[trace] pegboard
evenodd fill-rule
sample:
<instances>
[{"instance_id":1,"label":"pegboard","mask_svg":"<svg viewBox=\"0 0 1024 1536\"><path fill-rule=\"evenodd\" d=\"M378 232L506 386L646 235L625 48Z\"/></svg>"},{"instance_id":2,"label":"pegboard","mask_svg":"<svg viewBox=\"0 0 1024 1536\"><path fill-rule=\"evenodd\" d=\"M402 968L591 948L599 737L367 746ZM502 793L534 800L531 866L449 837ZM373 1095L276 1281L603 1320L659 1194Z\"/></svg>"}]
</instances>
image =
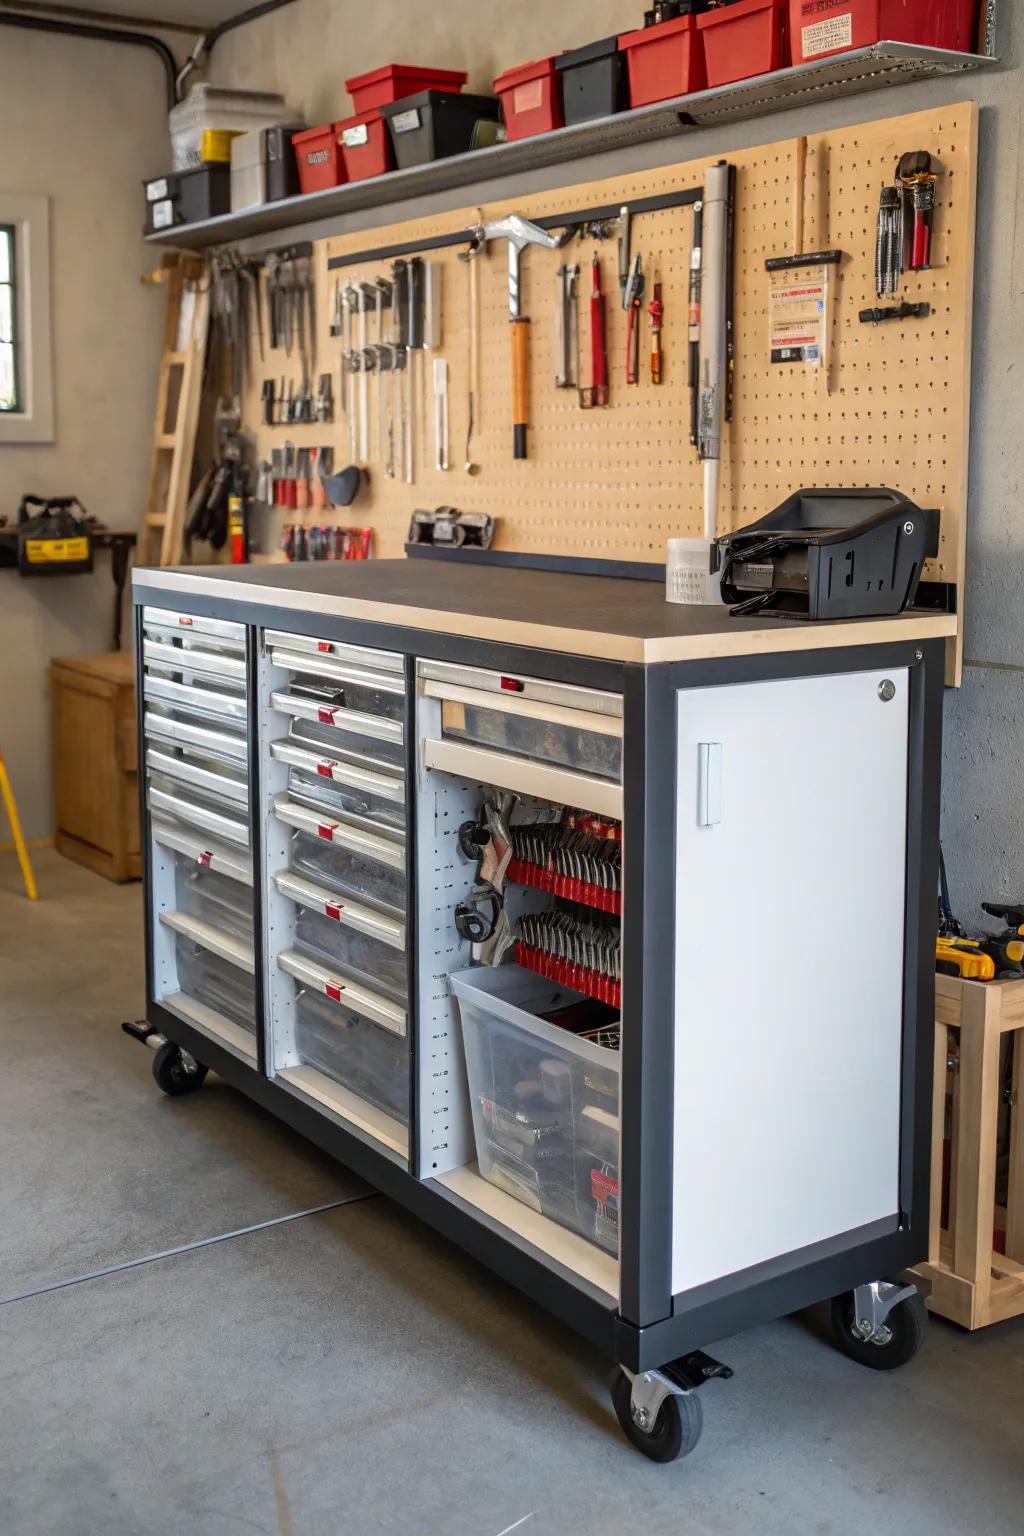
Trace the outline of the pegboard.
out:
<instances>
[{"instance_id":1,"label":"pegboard","mask_svg":"<svg viewBox=\"0 0 1024 1536\"><path fill-rule=\"evenodd\" d=\"M730 154L737 169L734 412L723 438L720 530L741 526L764 514L798 487L888 485L941 512L941 547L925 576L963 587L978 107L964 103L807 137L802 250L841 249L834 308L830 394L821 369L769 363L767 256L792 254L797 145L792 139ZM481 469L472 477L464 472L468 365L468 269L455 246L421 253L442 267L442 347L421 355L415 484L390 479L371 461L369 487L342 522L374 527L377 556L401 555L412 511L447 504L497 517L496 549L543 554L663 562L666 538L701 532L703 471L690 442L685 329L693 210L683 207L640 215L633 220L632 251L642 253L647 278L638 385L625 384L625 313L619 304L616 239L575 241L558 252L529 247L523 257L524 312L531 317L530 458L513 459L506 243L496 241L479 261L481 383L472 456ZM700 187L713 157L323 240L315 248L318 370L332 370L338 397L341 343L328 335L335 281L367 281L390 274L391 259L328 270L328 258L445 235L513 210L535 219ZM930 271L905 275L896 300L875 299L875 229L880 187L892 181L899 154L926 148L940 164ZM590 262L598 252L607 304L610 405L581 411L575 392L554 385L556 271L565 261L579 262L580 382L590 382ZM260 428L259 384L255 368L243 414L262 458L289 438L298 446L332 443L337 468L348 462L348 430L340 410L333 425ZM449 471L434 469L431 356L446 357L450 375ZM648 306L653 268L663 284L663 383L650 383ZM859 309L904 299L931 303L930 318L872 325L858 322ZM294 513L265 513L258 531L268 552ZM271 353L261 373L298 378L298 360ZM323 513L305 513L309 523L325 521Z\"/></svg>"}]
</instances>

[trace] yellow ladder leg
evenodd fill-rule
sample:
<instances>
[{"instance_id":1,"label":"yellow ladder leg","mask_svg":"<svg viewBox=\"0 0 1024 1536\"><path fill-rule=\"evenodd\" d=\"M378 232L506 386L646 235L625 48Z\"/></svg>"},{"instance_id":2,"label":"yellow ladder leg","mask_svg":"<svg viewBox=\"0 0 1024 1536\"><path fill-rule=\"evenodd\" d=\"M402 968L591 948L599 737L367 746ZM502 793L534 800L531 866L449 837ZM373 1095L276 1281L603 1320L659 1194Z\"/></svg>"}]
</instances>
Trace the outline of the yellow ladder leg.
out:
<instances>
[{"instance_id":1,"label":"yellow ladder leg","mask_svg":"<svg viewBox=\"0 0 1024 1536\"><path fill-rule=\"evenodd\" d=\"M0 751L0 791L10 826L28 900L36 900L38 894L28 853L22 833L15 800L2 753Z\"/></svg>"}]
</instances>

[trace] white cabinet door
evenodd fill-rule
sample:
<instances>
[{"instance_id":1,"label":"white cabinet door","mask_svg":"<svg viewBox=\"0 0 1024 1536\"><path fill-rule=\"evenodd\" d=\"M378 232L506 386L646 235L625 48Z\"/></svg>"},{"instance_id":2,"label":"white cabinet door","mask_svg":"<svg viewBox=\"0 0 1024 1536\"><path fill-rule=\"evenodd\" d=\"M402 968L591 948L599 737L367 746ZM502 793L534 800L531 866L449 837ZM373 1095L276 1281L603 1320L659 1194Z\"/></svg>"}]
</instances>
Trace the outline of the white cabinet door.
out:
<instances>
[{"instance_id":1,"label":"white cabinet door","mask_svg":"<svg viewBox=\"0 0 1024 1536\"><path fill-rule=\"evenodd\" d=\"M897 1216L904 945L908 715L908 673L898 670L685 690L677 694L675 1061L672 1286L674 1294L875 1221Z\"/></svg>"}]
</instances>

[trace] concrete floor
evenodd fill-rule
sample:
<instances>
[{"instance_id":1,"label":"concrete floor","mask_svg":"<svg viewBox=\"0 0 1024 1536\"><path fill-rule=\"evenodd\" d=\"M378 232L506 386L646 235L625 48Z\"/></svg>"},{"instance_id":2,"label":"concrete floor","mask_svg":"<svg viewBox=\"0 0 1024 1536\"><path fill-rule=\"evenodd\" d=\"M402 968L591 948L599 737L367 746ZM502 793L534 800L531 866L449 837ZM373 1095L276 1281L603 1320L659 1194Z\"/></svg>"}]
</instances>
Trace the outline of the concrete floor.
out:
<instances>
[{"instance_id":1,"label":"concrete floor","mask_svg":"<svg viewBox=\"0 0 1024 1536\"><path fill-rule=\"evenodd\" d=\"M33 908L20 897L13 858L0 853L0 1524L2 1536L223 1536L246 1530L288 1536L606 1536L639 1527L648 1536L803 1536L1020 1532L1024 1491L1024 1320L972 1337L934 1320L923 1356L892 1377L865 1372L832 1349L815 1313L708 1346L736 1369L735 1379L704 1388L705 1436L690 1460L658 1468L628 1447L608 1409L605 1361L508 1288L215 1080L187 1101L166 1100L151 1081L149 1055L120 1034L119 1022L141 1011L140 889L115 887L46 852L36 856L43 899Z\"/></svg>"}]
</instances>

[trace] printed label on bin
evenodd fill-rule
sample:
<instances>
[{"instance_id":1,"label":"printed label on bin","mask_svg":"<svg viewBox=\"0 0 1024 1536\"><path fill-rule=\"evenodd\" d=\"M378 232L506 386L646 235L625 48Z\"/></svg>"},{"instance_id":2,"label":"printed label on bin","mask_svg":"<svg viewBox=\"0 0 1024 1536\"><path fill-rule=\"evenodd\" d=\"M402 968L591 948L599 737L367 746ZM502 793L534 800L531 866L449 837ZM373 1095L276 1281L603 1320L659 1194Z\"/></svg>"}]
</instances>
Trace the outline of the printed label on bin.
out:
<instances>
[{"instance_id":1,"label":"printed label on bin","mask_svg":"<svg viewBox=\"0 0 1024 1536\"><path fill-rule=\"evenodd\" d=\"M591 1169L591 1189L594 1200L600 1204L605 1205L617 1203L620 1189L619 1180L611 1177L598 1169Z\"/></svg>"},{"instance_id":2,"label":"printed label on bin","mask_svg":"<svg viewBox=\"0 0 1024 1536\"><path fill-rule=\"evenodd\" d=\"M167 180L163 178L146 183L146 197L148 202L155 202L167 198L169 190Z\"/></svg>"},{"instance_id":3,"label":"printed label on bin","mask_svg":"<svg viewBox=\"0 0 1024 1536\"><path fill-rule=\"evenodd\" d=\"M174 208L171 200L153 203L152 221L153 229L158 230L170 227L174 224Z\"/></svg>"},{"instance_id":4,"label":"printed label on bin","mask_svg":"<svg viewBox=\"0 0 1024 1536\"><path fill-rule=\"evenodd\" d=\"M325 840L333 840L333 835L339 824L335 823L319 823L317 829L318 836Z\"/></svg>"},{"instance_id":5,"label":"printed label on bin","mask_svg":"<svg viewBox=\"0 0 1024 1536\"><path fill-rule=\"evenodd\" d=\"M516 88L513 92L513 111L518 114L537 110L542 107L544 98L544 81L539 79L524 84Z\"/></svg>"},{"instance_id":6,"label":"printed label on bin","mask_svg":"<svg viewBox=\"0 0 1024 1536\"><path fill-rule=\"evenodd\" d=\"M306 165L310 167L326 164L331 159L331 151L328 147L323 149L306 152L304 157Z\"/></svg>"},{"instance_id":7,"label":"printed label on bin","mask_svg":"<svg viewBox=\"0 0 1024 1536\"><path fill-rule=\"evenodd\" d=\"M801 47L803 56L807 58L836 49L852 47L853 37L853 18L852 11L802 27L801 32Z\"/></svg>"},{"instance_id":8,"label":"printed label on bin","mask_svg":"<svg viewBox=\"0 0 1024 1536\"><path fill-rule=\"evenodd\" d=\"M410 109L391 117L391 125L392 131L397 134L409 132L419 128L421 120L419 109Z\"/></svg>"},{"instance_id":9,"label":"printed label on bin","mask_svg":"<svg viewBox=\"0 0 1024 1536\"><path fill-rule=\"evenodd\" d=\"M350 149L368 144L369 133L367 124L359 124L342 130L342 140L344 147Z\"/></svg>"}]
</instances>

